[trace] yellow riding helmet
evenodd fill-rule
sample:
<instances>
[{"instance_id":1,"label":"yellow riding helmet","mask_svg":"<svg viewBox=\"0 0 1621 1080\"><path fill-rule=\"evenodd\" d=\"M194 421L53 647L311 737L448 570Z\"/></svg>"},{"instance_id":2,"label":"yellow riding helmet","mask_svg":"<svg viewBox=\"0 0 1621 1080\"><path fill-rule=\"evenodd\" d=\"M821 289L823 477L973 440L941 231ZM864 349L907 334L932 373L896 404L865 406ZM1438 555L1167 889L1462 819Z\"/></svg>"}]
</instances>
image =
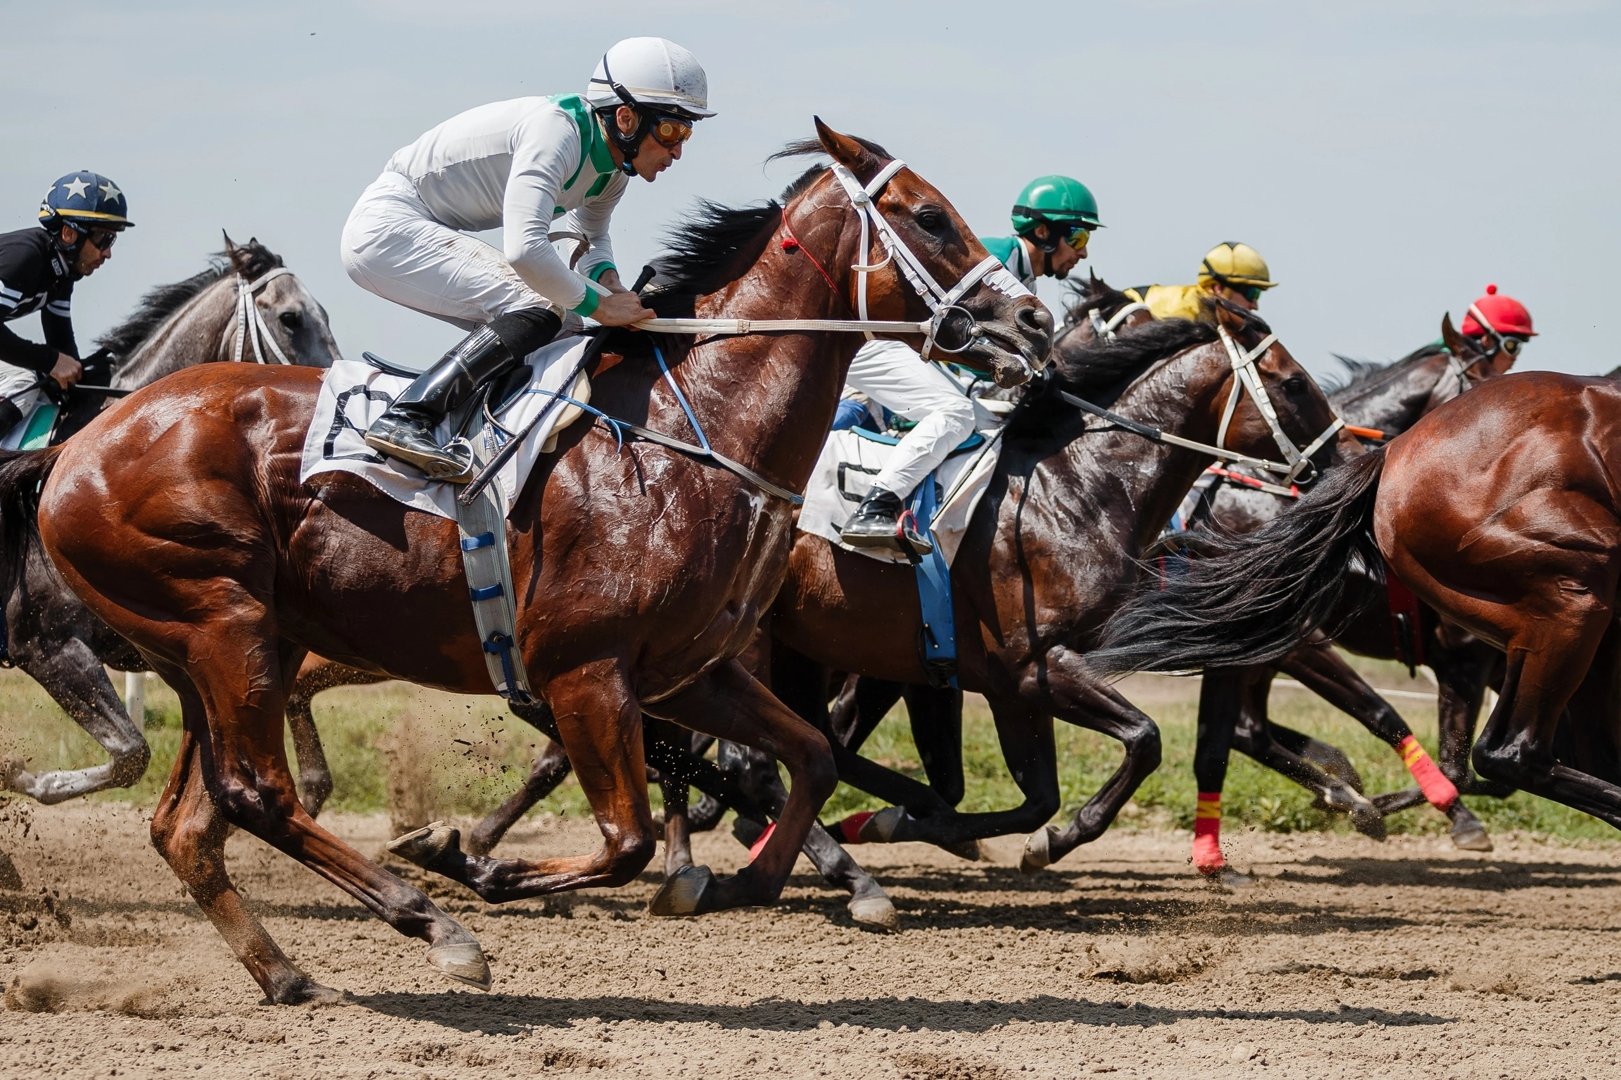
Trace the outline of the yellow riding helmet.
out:
<instances>
[{"instance_id":1,"label":"yellow riding helmet","mask_svg":"<svg viewBox=\"0 0 1621 1080\"><path fill-rule=\"evenodd\" d=\"M1277 284L1271 280L1267 263L1254 248L1240 242L1224 242L1211 249L1203 258L1198 276L1199 280L1213 280L1228 285L1266 289L1273 288Z\"/></svg>"}]
</instances>

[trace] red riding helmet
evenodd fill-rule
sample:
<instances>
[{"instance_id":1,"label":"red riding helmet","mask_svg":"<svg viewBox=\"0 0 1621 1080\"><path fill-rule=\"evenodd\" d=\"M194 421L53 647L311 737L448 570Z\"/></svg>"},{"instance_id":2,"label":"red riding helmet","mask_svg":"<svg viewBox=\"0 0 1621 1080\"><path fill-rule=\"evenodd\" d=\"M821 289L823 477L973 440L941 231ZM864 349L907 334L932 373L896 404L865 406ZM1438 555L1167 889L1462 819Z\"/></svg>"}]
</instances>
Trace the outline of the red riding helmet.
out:
<instances>
[{"instance_id":1,"label":"red riding helmet","mask_svg":"<svg viewBox=\"0 0 1621 1080\"><path fill-rule=\"evenodd\" d=\"M1499 294L1495 284L1487 284L1485 295L1476 300L1470 307L1461 327L1461 332L1466 336L1484 337L1489 329L1501 336L1535 337L1531 315L1523 304L1508 296ZM1481 320L1487 325L1482 327Z\"/></svg>"}]
</instances>

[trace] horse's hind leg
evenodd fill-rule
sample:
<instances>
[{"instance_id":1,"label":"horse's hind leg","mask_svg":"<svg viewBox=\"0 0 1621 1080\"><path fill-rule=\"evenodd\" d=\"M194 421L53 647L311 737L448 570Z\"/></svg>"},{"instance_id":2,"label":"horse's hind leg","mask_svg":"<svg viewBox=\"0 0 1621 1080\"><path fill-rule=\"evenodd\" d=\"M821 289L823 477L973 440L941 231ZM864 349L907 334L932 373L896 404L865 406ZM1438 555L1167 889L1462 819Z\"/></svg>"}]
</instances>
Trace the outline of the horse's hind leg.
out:
<instances>
[{"instance_id":1,"label":"horse's hind leg","mask_svg":"<svg viewBox=\"0 0 1621 1080\"><path fill-rule=\"evenodd\" d=\"M305 809L313 817L317 816L333 790L333 778L313 717L313 697L318 693L341 686L376 684L387 679L312 654L303 661L288 693L286 712L288 727L292 736L299 768L299 787Z\"/></svg>"},{"instance_id":2,"label":"horse's hind leg","mask_svg":"<svg viewBox=\"0 0 1621 1080\"><path fill-rule=\"evenodd\" d=\"M556 740L548 739L520 788L482 819L469 834L465 846L467 853L475 855L487 855L528 811L557 788L570 773L571 765L563 747Z\"/></svg>"},{"instance_id":3,"label":"horse's hind leg","mask_svg":"<svg viewBox=\"0 0 1621 1080\"><path fill-rule=\"evenodd\" d=\"M285 956L260 923L247 911L224 866L224 843L231 829L207 792L204 745L193 733L193 726L202 727L201 706L188 690L181 691L183 709L189 713L174 767L151 820L151 840L273 1005L336 1000L343 995L310 979Z\"/></svg>"}]
</instances>

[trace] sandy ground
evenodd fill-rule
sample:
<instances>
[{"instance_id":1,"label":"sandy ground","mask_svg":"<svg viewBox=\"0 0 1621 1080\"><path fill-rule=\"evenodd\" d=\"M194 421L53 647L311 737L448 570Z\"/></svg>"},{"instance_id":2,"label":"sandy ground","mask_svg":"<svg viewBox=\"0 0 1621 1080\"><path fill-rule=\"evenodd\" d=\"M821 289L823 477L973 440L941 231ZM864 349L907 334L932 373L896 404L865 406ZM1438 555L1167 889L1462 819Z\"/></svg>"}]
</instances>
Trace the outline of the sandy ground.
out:
<instances>
[{"instance_id":1,"label":"sandy ground","mask_svg":"<svg viewBox=\"0 0 1621 1080\"><path fill-rule=\"evenodd\" d=\"M493 993L457 989L425 965L423 945L399 937L335 889L256 841L236 836L229 849L235 877L287 952L319 980L349 991L350 1002L332 1007L269 1007L147 843L143 813L110 805L37 808L14 802L0 808L0 844L12 855L23 887L0 890L0 1072L7 1076L772 1076L997 1078L1077 1076L1592 1077L1620 1075L1621 877L1614 846L1552 847L1506 836L1491 856L1464 856L1439 841L1234 835L1229 851L1258 877L1246 890L1216 891L1190 878L1182 835L1117 831L1036 878L1018 874L1014 840L994 844L995 863L968 864L919 845L856 849L894 896L906 926L885 937L854 929L840 899L806 873L796 874L779 908L679 920L652 919L645 910L657 880L649 873L626 889L490 908L453 885L431 889L487 948L496 977ZM543 818L514 832L508 854L578 851L594 837L587 823ZM337 818L331 824L364 851L378 851L388 829L382 816ZM742 853L726 835L698 837L698 857L731 868Z\"/></svg>"}]
</instances>

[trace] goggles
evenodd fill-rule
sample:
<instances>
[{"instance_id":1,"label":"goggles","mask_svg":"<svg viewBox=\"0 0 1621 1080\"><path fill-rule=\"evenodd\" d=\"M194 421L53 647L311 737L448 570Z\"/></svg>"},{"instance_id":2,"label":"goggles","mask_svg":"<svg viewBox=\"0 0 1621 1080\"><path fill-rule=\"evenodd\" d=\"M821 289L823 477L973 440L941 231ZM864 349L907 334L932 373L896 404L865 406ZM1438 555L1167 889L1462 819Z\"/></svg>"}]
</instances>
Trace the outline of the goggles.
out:
<instances>
[{"instance_id":1,"label":"goggles","mask_svg":"<svg viewBox=\"0 0 1621 1080\"><path fill-rule=\"evenodd\" d=\"M1047 237L1043 239L1031 234L1027 238L1046 254L1051 254L1063 245L1068 245L1078 253L1086 250L1092 230L1087 225L1071 222L1061 222L1044 218L1039 221L1047 226Z\"/></svg>"},{"instance_id":2,"label":"goggles","mask_svg":"<svg viewBox=\"0 0 1621 1080\"><path fill-rule=\"evenodd\" d=\"M1527 340L1516 336L1501 335L1499 339L1502 350L1511 357L1516 357Z\"/></svg>"},{"instance_id":3,"label":"goggles","mask_svg":"<svg viewBox=\"0 0 1621 1080\"><path fill-rule=\"evenodd\" d=\"M84 235L86 240L99 250L105 252L110 250L116 241L118 234L118 230L98 229L89 230L76 226Z\"/></svg>"},{"instance_id":4,"label":"goggles","mask_svg":"<svg viewBox=\"0 0 1621 1080\"><path fill-rule=\"evenodd\" d=\"M694 128L693 121L666 114L653 114L650 118L650 128L649 133L662 147L674 151L692 136Z\"/></svg>"}]
</instances>

